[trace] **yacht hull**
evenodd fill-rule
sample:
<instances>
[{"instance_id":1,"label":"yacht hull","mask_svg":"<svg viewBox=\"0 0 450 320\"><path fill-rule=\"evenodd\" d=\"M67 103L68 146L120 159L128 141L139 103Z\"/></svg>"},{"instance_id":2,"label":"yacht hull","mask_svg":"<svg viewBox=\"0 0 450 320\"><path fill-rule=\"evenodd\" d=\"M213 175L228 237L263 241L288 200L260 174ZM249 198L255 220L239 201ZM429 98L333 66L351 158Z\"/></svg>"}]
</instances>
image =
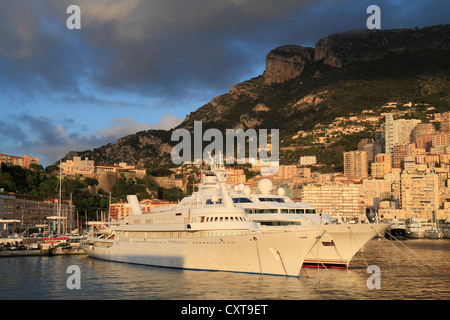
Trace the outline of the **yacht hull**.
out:
<instances>
[{"instance_id":1,"label":"yacht hull","mask_svg":"<svg viewBox=\"0 0 450 320\"><path fill-rule=\"evenodd\" d=\"M386 224L339 224L337 225L322 225L318 227L326 231L325 235L316 243L306 257L303 266L308 267L315 267L348 268L350 262L356 253L370 240L387 229L390 225Z\"/></svg>"},{"instance_id":2,"label":"yacht hull","mask_svg":"<svg viewBox=\"0 0 450 320\"><path fill-rule=\"evenodd\" d=\"M406 232L406 236L409 238L416 239L420 239L425 238L425 230L421 230L413 231L409 230Z\"/></svg>"},{"instance_id":3,"label":"yacht hull","mask_svg":"<svg viewBox=\"0 0 450 320\"><path fill-rule=\"evenodd\" d=\"M237 272L299 277L302 265L307 254L324 233L324 230L311 229L301 231L260 234L195 238L153 238L149 239L139 238L122 238L106 241L97 241L90 244L84 244L83 248L90 257L112 261L163 267L200 270Z\"/></svg>"}]
</instances>

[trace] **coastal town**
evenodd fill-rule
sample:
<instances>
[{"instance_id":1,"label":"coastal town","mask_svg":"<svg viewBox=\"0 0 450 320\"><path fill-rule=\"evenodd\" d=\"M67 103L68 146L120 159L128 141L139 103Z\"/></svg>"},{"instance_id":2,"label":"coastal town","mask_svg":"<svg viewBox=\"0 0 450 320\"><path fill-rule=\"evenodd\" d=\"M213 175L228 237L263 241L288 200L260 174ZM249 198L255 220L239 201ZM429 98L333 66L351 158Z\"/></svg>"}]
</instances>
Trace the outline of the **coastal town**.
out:
<instances>
[{"instance_id":1,"label":"coastal town","mask_svg":"<svg viewBox=\"0 0 450 320\"><path fill-rule=\"evenodd\" d=\"M418 219L425 224L437 221L446 222L450 217L450 113L427 113L428 117L425 121L417 119L404 119L408 105L397 111L397 103L388 103L378 116L371 110L366 110L358 115L337 118L329 125L319 125L312 132L300 131L292 137L292 141L314 135L314 143L322 144L338 136L366 130L369 124L375 136L359 141L357 150L343 152L343 172L320 173L323 166L314 155L300 156L296 164L278 164L276 174L269 174L263 170L268 165L257 161L249 161L245 168L233 166L227 167L227 183L233 186L244 185L256 192L259 180L269 178L273 184L273 193L281 186L292 199L304 202L315 208L316 212L349 221L362 221L364 216L374 219L398 220ZM43 233L44 229L38 226L47 226L50 230L48 218L54 216L58 208L66 219L65 223L71 230L83 228L77 220L83 220L84 212L79 212L70 199L51 199L0 190L0 218L3 222L2 237L14 234ZM144 178L148 171L123 162L113 165L98 164L88 158L75 157L60 163L60 174L64 177L94 178L98 180L98 188L110 193L119 176ZM160 187L181 190L184 195L195 190L196 178L204 168L202 165L187 164L170 169L167 175L152 177ZM119 221L132 213L126 198L109 204L105 211L97 214L94 220ZM38 164L40 159L28 156L21 157L0 154L0 160L3 165L27 168ZM143 212L150 212L154 208L173 204L177 202L159 199L155 193L153 198L140 199ZM428 106L427 111L435 109Z\"/></svg>"}]
</instances>

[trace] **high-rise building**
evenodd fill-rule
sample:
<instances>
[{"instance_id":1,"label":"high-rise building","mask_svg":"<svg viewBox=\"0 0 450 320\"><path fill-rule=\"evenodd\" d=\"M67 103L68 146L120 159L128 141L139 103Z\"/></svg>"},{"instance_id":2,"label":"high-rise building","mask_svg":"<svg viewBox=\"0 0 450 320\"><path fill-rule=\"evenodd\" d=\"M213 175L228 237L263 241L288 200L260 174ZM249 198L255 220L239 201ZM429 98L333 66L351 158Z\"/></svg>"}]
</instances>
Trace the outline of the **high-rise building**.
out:
<instances>
[{"instance_id":1,"label":"high-rise building","mask_svg":"<svg viewBox=\"0 0 450 320\"><path fill-rule=\"evenodd\" d=\"M446 146L450 145L450 131L445 131L447 132L439 132L431 135L431 139L432 147L445 146Z\"/></svg>"},{"instance_id":2,"label":"high-rise building","mask_svg":"<svg viewBox=\"0 0 450 320\"><path fill-rule=\"evenodd\" d=\"M380 153L380 154L376 155L375 158L375 162L371 164L371 174L373 178L381 179L384 178L385 174L391 172L392 166L391 162L391 158L389 155Z\"/></svg>"},{"instance_id":3,"label":"high-rise building","mask_svg":"<svg viewBox=\"0 0 450 320\"><path fill-rule=\"evenodd\" d=\"M439 121L441 131L450 131L450 112L444 112L446 113L435 114L435 118L438 122Z\"/></svg>"},{"instance_id":4,"label":"high-rise building","mask_svg":"<svg viewBox=\"0 0 450 320\"><path fill-rule=\"evenodd\" d=\"M385 153L391 156L393 162L394 160L394 146L399 145L407 145L415 141L414 140L413 129L422 121L415 119L409 119L411 120L402 119L394 120L392 113L386 113L385 116L384 132L385 134Z\"/></svg>"},{"instance_id":5,"label":"high-rise building","mask_svg":"<svg viewBox=\"0 0 450 320\"><path fill-rule=\"evenodd\" d=\"M406 214L410 217L414 216L420 218L425 218L430 219L433 213L439 209L439 190L438 175L427 173L422 174L416 173L407 173L401 175L401 199L400 203L402 209L406 210Z\"/></svg>"},{"instance_id":6,"label":"high-rise building","mask_svg":"<svg viewBox=\"0 0 450 320\"><path fill-rule=\"evenodd\" d=\"M361 209L364 211L362 184L324 184L320 185L304 185L302 188L302 200L315 208L318 213L327 214L336 218L337 216L336 210L341 217L349 218L349 219L353 218L361 213Z\"/></svg>"},{"instance_id":7,"label":"high-rise building","mask_svg":"<svg viewBox=\"0 0 450 320\"><path fill-rule=\"evenodd\" d=\"M406 145L395 145L394 147L393 156L394 158L393 163L393 167L398 168L403 168L403 162L404 158L408 155L408 146Z\"/></svg>"},{"instance_id":8,"label":"high-rise building","mask_svg":"<svg viewBox=\"0 0 450 320\"><path fill-rule=\"evenodd\" d=\"M353 179L363 179L368 177L368 168L367 151L354 151L344 152L344 173L348 178Z\"/></svg>"},{"instance_id":9,"label":"high-rise building","mask_svg":"<svg viewBox=\"0 0 450 320\"><path fill-rule=\"evenodd\" d=\"M431 123L418 123L414 128L412 133L412 137L415 142L417 142L417 138L421 136L432 134L436 132L434 125Z\"/></svg>"},{"instance_id":10,"label":"high-rise building","mask_svg":"<svg viewBox=\"0 0 450 320\"><path fill-rule=\"evenodd\" d=\"M386 199L390 199L391 195L391 184L389 180L381 179L364 179L363 184L363 192L365 200L365 204L368 206L373 206L379 209L380 202Z\"/></svg>"}]
</instances>

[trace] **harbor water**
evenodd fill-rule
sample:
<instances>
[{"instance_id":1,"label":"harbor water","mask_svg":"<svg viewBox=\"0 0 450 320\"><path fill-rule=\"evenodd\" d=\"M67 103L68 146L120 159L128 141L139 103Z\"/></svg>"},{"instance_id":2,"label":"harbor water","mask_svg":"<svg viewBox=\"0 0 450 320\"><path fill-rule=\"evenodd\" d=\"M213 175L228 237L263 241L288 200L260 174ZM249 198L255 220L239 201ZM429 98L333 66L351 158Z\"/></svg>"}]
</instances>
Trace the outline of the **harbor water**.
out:
<instances>
[{"instance_id":1,"label":"harbor water","mask_svg":"<svg viewBox=\"0 0 450 320\"><path fill-rule=\"evenodd\" d=\"M299 278L290 278L264 275L170 269L96 260L85 255L42 257L0 257L0 300L7 300L117 300L235 300L375 300L407 300L411 299L442 300L450 300L450 240L416 240L394 241L378 238L368 242L363 251L354 257L348 269L322 269L304 268ZM79 270L79 288L68 288L68 278L72 275L69 266L77 266ZM373 265L378 272L370 272ZM379 285L374 287L370 283Z\"/></svg>"}]
</instances>

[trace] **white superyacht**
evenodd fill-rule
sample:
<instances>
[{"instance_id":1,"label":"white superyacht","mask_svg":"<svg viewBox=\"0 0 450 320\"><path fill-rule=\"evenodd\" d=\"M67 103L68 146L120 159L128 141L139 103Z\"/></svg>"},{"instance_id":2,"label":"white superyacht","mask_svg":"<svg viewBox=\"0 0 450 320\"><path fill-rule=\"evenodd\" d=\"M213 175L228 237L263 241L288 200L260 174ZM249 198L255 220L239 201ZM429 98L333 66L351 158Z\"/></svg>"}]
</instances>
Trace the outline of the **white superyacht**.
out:
<instances>
[{"instance_id":1,"label":"white superyacht","mask_svg":"<svg viewBox=\"0 0 450 320\"><path fill-rule=\"evenodd\" d=\"M101 238L92 239L82 245L88 256L106 260L164 267L200 270L240 272L268 275L299 276L304 259L313 246L325 232L316 228L266 233L262 233L259 224L249 220L244 210L234 206L224 186L223 179L219 177L218 186L221 190L222 203L215 202L211 205L203 205L198 193L183 199L178 205L156 208L150 213L142 214L136 196L128 197L134 212L131 216L126 217L117 225L111 227L112 233Z\"/></svg>"},{"instance_id":2,"label":"white superyacht","mask_svg":"<svg viewBox=\"0 0 450 320\"><path fill-rule=\"evenodd\" d=\"M368 223L354 224L345 224L340 221L336 222L330 216L317 214L314 208L303 202L295 202L284 194L284 190L280 188L277 194L270 194L273 187L272 182L268 179L262 179L258 185L259 193L250 193L250 189L242 184L234 187L230 194L235 206L245 209L248 219L261 224L263 233L276 232L283 230L298 230L315 228L326 232L306 256L303 266L310 267L348 268L350 262L356 253L370 240L388 228L389 224ZM211 197L215 197L215 201L220 201L220 194L218 197L217 175L224 175L224 170L220 156L211 159L211 165L212 171L202 174L202 181L200 185L198 195L194 195L210 204L212 203Z\"/></svg>"}]
</instances>

